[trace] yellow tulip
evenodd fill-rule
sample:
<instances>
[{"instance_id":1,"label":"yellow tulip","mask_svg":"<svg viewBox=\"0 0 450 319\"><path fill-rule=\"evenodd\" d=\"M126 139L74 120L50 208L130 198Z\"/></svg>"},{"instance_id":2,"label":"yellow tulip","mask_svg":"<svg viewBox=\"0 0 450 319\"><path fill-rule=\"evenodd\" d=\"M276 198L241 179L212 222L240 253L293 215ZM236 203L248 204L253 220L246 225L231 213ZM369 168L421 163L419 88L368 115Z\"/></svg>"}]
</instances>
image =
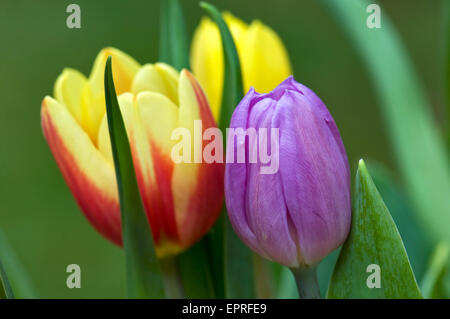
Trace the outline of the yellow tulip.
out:
<instances>
[{"instance_id":1,"label":"yellow tulip","mask_svg":"<svg viewBox=\"0 0 450 319\"><path fill-rule=\"evenodd\" d=\"M229 13L224 13L223 17L230 30L237 48L243 75L243 85L246 92L253 86L257 92L264 93L271 91L292 73L289 57L281 39L272 29L257 20L248 25ZM224 68L223 54L220 34L216 24L208 18L204 17L195 31L191 47L191 56L190 61L193 72L207 93L215 119L218 120L220 113L220 107L222 96Z\"/></svg>"},{"instance_id":2,"label":"yellow tulip","mask_svg":"<svg viewBox=\"0 0 450 319\"><path fill-rule=\"evenodd\" d=\"M108 130L104 97L103 76L107 57L111 55L114 80L120 106L130 143L137 180L143 202L152 231L158 256L162 257L180 252L199 240L210 228L220 213L223 200L223 163L175 163L171 158L171 150L176 141L171 140L171 132L178 127L192 130L194 120L202 120L203 131L216 125L206 98L196 79L186 70L179 72L164 63L140 65L128 55L114 48L106 48L97 56L89 79L74 69L65 69L55 83L54 98L48 96L42 101L41 118L44 135L60 169L80 208L95 228L104 236L118 245L122 245L120 211L116 180Z\"/></svg>"}]
</instances>

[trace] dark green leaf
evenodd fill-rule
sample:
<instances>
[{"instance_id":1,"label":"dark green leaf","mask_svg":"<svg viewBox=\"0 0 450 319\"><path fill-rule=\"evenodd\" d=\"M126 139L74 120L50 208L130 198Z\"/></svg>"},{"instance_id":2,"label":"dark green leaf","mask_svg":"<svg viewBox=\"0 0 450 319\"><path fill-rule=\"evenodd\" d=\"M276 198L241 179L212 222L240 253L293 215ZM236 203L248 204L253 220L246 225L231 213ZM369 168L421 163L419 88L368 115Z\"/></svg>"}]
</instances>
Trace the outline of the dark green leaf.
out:
<instances>
[{"instance_id":1,"label":"dark green leaf","mask_svg":"<svg viewBox=\"0 0 450 319\"><path fill-rule=\"evenodd\" d=\"M4 297L11 298L37 298L37 295L33 286L31 279L8 242L2 231L0 231L0 299Z\"/></svg>"},{"instance_id":2,"label":"dark green leaf","mask_svg":"<svg viewBox=\"0 0 450 319\"><path fill-rule=\"evenodd\" d=\"M216 255L219 251L223 251L224 262L218 261L216 256L216 264L224 264L225 284L225 296L229 298L251 298L255 296L254 289L252 253L242 242L235 233L228 218L221 218L215 227L216 237L212 245ZM212 4L201 2L201 7L208 12L208 13L218 26L221 36L224 53L224 62L225 66L223 92L219 124L220 128L224 133L229 125L232 114L235 108L243 97L243 92L242 75L237 51L231 34L219 11ZM214 273L221 273L220 268Z\"/></svg>"},{"instance_id":3,"label":"dark green leaf","mask_svg":"<svg viewBox=\"0 0 450 319\"><path fill-rule=\"evenodd\" d=\"M189 58L188 41L186 33L186 27L184 21L183 12L179 0L160 0L161 7L160 22L160 61L168 64L179 70L184 68L189 69Z\"/></svg>"},{"instance_id":4,"label":"dark green leaf","mask_svg":"<svg viewBox=\"0 0 450 319\"><path fill-rule=\"evenodd\" d=\"M410 199L415 206L419 222L424 226L435 242L444 239L450 242L450 233L448 229L450 222L450 172L448 158L443 141L436 128L426 96L406 50L388 17L385 10L381 9L381 29L369 29L366 25L366 20L369 15L366 10L370 2L366 0L324 0L331 12L337 16L340 23L345 27L367 67L380 99L380 106L385 119L403 180Z\"/></svg>"},{"instance_id":5,"label":"dark green leaf","mask_svg":"<svg viewBox=\"0 0 450 319\"><path fill-rule=\"evenodd\" d=\"M442 1L443 25L443 40L442 47L443 51L442 58L442 62L443 80L445 84L443 85L444 89L444 95L446 98L447 130L447 145L450 150L450 1Z\"/></svg>"},{"instance_id":6,"label":"dark green leaf","mask_svg":"<svg viewBox=\"0 0 450 319\"><path fill-rule=\"evenodd\" d=\"M440 242L437 246L430 260L430 263L421 285L424 298L434 298L432 299L441 298L450 298L450 248L449 244L445 242Z\"/></svg>"},{"instance_id":7,"label":"dark green leaf","mask_svg":"<svg viewBox=\"0 0 450 319\"><path fill-rule=\"evenodd\" d=\"M160 43L160 61L165 62L173 66L180 71L183 67L189 69L189 56L186 32L181 5L178 0L161 0ZM176 257L176 263L182 279L185 294L187 298L214 298L214 292L212 285L212 280L208 262L205 240L202 241Z\"/></svg>"},{"instance_id":8,"label":"dark green leaf","mask_svg":"<svg viewBox=\"0 0 450 319\"><path fill-rule=\"evenodd\" d=\"M418 287L399 233L392 218L372 180L363 161L360 160L356 178L352 224L350 234L343 246L334 270L328 291L328 298L422 298ZM380 287L368 287L375 275L379 273ZM373 269L369 264L379 268L379 272Z\"/></svg>"},{"instance_id":9,"label":"dark green leaf","mask_svg":"<svg viewBox=\"0 0 450 319\"><path fill-rule=\"evenodd\" d=\"M207 250L209 263L211 266L211 273L213 281L213 285L216 298L220 298L221 299L225 298L225 278L224 251L225 219L227 218L225 204L219 217L215 224L209 232L202 241L203 241Z\"/></svg>"},{"instance_id":10,"label":"dark green leaf","mask_svg":"<svg viewBox=\"0 0 450 319\"><path fill-rule=\"evenodd\" d=\"M213 298L215 297L208 259L207 252L204 241L201 241L188 250L177 256L177 261L181 276L185 294L188 299L193 299Z\"/></svg>"},{"instance_id":11,"label":"dark green leaf","mask_svg":"<svg viewBox=\"0 0 450 319\"><path fill-rule=\"evenodd\" d=\"M127 283L128 296L132 298L161 298L165 297L163 282L161 275L160 265L155 253L154 243L149 225L141 200L135 174L130 147L124 123L117 99L112 73L111 57L108 57L105 70L105 95L108 124L114 161L121 209L123 242L126 257Z\"/></svg>"},{"instance_id":12,"label":"dark green leaf","mask_svg":"<svg viewBox=\"0 0 450 319\"><path fill-rule=\"evenodd\" d=\"M221 36L224 54L224 74L223 93L220 114L219 126L222 131L225 132L229 125L231 117L235 108L242 99L244 95L241 69L239 59L234 41L228 28L219 11L212 5L208 3L202 2L200 4L202 8L206 10L211 17L218 26Z\"/></svg>"}]
</instances>

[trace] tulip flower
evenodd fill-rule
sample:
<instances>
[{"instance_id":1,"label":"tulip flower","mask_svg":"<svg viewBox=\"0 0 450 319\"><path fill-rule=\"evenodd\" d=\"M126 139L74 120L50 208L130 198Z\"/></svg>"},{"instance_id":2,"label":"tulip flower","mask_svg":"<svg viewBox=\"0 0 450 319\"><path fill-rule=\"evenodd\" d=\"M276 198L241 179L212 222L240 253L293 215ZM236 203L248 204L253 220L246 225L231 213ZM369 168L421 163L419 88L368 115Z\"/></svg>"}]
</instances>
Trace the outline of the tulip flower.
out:
<instances>
[{"instance_id":1,"label":"tulip flower","mask_svg":"<svg viewBox=\"0 0 450 319\"><path fill-rule=\"evenodd\" d=\"M291 66L287 52L280 37L270 28L257 20L248 25L229 13L224 13L223 17L232 34L238 53L242 70L244 90L248 91L251 85L259 92L269 92L288 76L292 74ZM208 18L204 17L195 31L191 47L191 65L193 72L205 90L210 101L215 119L219 119L223 88L224 62L222 44L219 31L215 23Z\"/></svg>"},{"instance_id":2,"label":"tulip flower","mask_svg":"<svg viewBox=\"0 0 450 319\"><path fill-rule=\"evenodd\" d=\"M240 143L229 139L227 143L227 161L225 173L225 195L229 216L234 229L242 241L261 256L292 268L308 268L313 267L332 251L342 244L348 235L351 219L350 183L348 160L337 126L323 102L308 88L289 77L271 92L266 94L259 94L252 88L236 108L232 116L230 127L236 130L240 128L246 132L251 128L258 130L262 128L269 133L274 129L279 129L279 138L276 146L272 145L270 149L279 153L272 159L278 161L278 170L269 174L262 173L263 164L261 160L230 163L229 159L244 150L247 160L253 152L251 143ZM266 146L259 144L258 148Z\"/></svg>"},{"instance_id":3,"label":"tulip flower","mask_svg":"<svg viewBox=\"0 0 450 319\"><path fill-rule=\"evenodd\" d=\"M171 148L177 142L171 139L171 132L178 127L192 129L195 120L202 120L204 130L216 126L206 98L196 79L186 69L179 73L170 66L160 63L141 66L132 58L116 49L108 48L101 51L96 60L89 78L75 70L67 69L58 77L54 90L54 98L48 96L43 99L41 113L43 132L58 165L79 206L93 226L104 236L116 244L121 245L121 223L118 193L107 123L104 97L103 76L107 57L112 55L112 65L115 85L130 144L138 184L143 202L152 231L158 256L163 257L179 253L200 239L210 228L220 213L223 197L223 164L189 163L176 164L171 159Z\"/></svg>"}]
</instances>

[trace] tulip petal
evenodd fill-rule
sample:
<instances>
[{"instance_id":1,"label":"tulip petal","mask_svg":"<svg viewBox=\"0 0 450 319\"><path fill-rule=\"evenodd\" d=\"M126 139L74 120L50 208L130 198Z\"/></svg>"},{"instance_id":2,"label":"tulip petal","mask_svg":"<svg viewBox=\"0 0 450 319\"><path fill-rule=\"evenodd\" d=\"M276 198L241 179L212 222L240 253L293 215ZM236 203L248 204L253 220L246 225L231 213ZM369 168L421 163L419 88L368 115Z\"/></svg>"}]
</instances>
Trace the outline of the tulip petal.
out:
<instances>
[{"instance_id":1,"label":"tulip petal","mask_svg":"<svg viewBox=\"0 0 450 319\"><path fill-rule=\"evenodd\" d=\"M223 182L224 167L223 163L179 163L174 166L172 190L175 204L175 211L177 223L180 227L179 229L181 242L186 246L192 244L205 234L217 218L221 208L223 200ZM192 75L187 70L183 70L180 75L179 86L179 97L180 101L178 126L189 130L194 140L194 120L202 120L202 125L201 138L205 130L212 127L217 127L214 120L205 95L199 84ZM206 143L203 141L201 145L202 150ZM192 145L191 155L193 154L194 146Z\"/></svg>"},{"instance_id":2,"label":"tulip petal","mask_svg":"<svg viewBox=\"0 0 450 319\"><path fill-rule=\"evenodd\" d=\"M218 28L209 18L203 17L194 34L191 47L191 58L190 62L192 69L198 80L206 91L215 120L219 119L221 101L222 97L224 69L224 63L222 45Z\"/></svg>"},{"instance_id":3,"label":"tulip petal","mask_svg":"<svg viewBox=\"0 0 450 319\"><path fill-rule=\"evenodd\" d=\"M107 57L112 55L112 67L114 71L113 76L116 89L118 96L126 92L130 92L132 81L140 66L135 60L126 54L119 50L114 48L104 48L97 56L92 69L88 82L84 90L83 97L86 102L86 107L83 114L83 126L95 144L97 143L98 130L106 111L104 95L104 73Z\"/></svg>"},{"instance_id":4,"label":"tulip petal","mask_svg":"<svg viewBox=\"0 0 450 319\"><path fill-rule=\"evenodd\" d=\"M77 121L80 125L82 122L82 103L85 102L82 98L84 88L87 82L87 80L85 76L76 70L68 68L63 70L61 75L57 78L54 89L54 95L56 100L60 103L66 106L70 113Z\"/></svg>"},{"instance_id":5,"label":"tulip petal","mask_svg":"<svg viewBox=\"0 0 450 319\"><path fill-rule=\"evenodd\" d=\"M122 115L128 135L131 136L134 125L134 98L133 94L129 93L124 93L118 97L118 100ZM106 112L99 127L98 138L98 149L107 160L113 165L114 165L113 157L111 149L111 145L108 125Z\"/></svg>"},{"instance_id":6,"label":"tulip petal","mask_svg":"<svg viewBox=\"0 0 450 319\"><path fill-rule=\"evenodd\" d=\"M270 259L290 267L298 267L299 263L298 257L297 237L296 232L286 205L285 195L283 191L282 179L279 171L272 174L261 174L262 165L261 158L258 158L257 163L251 164L251 159L247 158L247 168L248 180L246 190L247 194L248 222L256 237L260 247ZM260 147L259 142L269 142L268 149L270 154L271 129L276 127L272 127L272 119L277 106L277 101L272 99L264 99L252 107L248 121L248 127L258 128L258 140L254 140L253 145L255 153ZM266 139L263 131L259 130L266 127L267 131ZM279 158L274 157L272 161L279 161ZM251 147L248 152L252 152ZM249 147L253 144L250 142Z\"/></svg>"},{"instance_id":7,"label":"tulip petal","mask_svg":"<svg viewBox=\"0 0 450 319\"><path fill-rule=\"evenodd\" d=\"M134 77L140 67L139 63L135 61L132 57L115 48L109 47L101 50L96 58L89 77L89 83L91 85L93 96L104 95L104 73L107 57L112 56L112 68L114 71L113 78L118 96L125 92L130 91L131 85Z\"/></svg>"},{"instance_id":8,"label":"tulip petal","mask_svg":"<svg viewBox=\"0 0 450 319\"><path fill-rule=\"evenodd\" d=\"M166 97L158 93L148 92L138 93L135 110L135 133L131 144L134 157L136 172L141 193L154 235L159 255L170 253L181 248L176 244L179 236L174 211L171 184L173 169L173 163L170 156L173 143L170 138L173 130L176 126L178 115L178 107Z\"/></svg>"},{"instance_id":9,"label":"tulip petal","mask_svg":"<svg viewBox=\"0 0 450 319\"><path fill-rule=\"evenodd\" d=\"M146 91L159 93L169 98L173 103L178 104L178 78L179 76L177 71L168 65L161 63L153 65L149 64L144 65L137 73L132 83L131 92L136 95L140 92Z\"/></svg>"},{"instance_id":10,"label":"tulip petal","mask_svg":"<svg viewBox=\"0 0 450 319\"><path fill-rule=\"evenodd\" d=\"M337 126L334 120L323 101L310 89L304 85L300 83L296 82L293 76L290 76L285 80L272 91L268 96L274 96L276 95L281 96L286 89L296 90L303 94L307 98L311 104L316 105L318 109L321 113L326 122L334 137L335 141L338 145L342 156L346 159L347 157L346 151L342 140ZM349 188L350 186L350 179L349 181Z\"/></svg>"},{"instance_id":11,"label":"tulip petal","mask_svg":"<svg viewBox=\"0 0 450 319\"><path fill-rule=\"evenodd\" d=\"M41 116L44 135L62 173L80 208L94 227L107 238L119 245L121 244L121 227L120 212L114 168L95 147L89 137L82 129L69 112L66 107L50 97L45 97L42 103Z\"/></svg>"},{"instance_id":12,"label":"tulip petal","mask_svg":"<svg viewBox=\"0 0 450 319\"><path fill-rule=\"evenodd\" d=\"M253 21L249 27L244 40L239 51L243 70L244 90L248 90L252 85L256 91L262 93L269 92L287 77L292 74L292 70L287 51L278 35L270 28L257 21Z\"/></svg>"},{"instance_id":13,"label":"tulip petal","mask_svg":"<svg viewBox=\"0 0 450 319\"><path fill-rule=\"evenodd\" d=\"M345 157L335 155L341 153L327 122L322 113L315 110L317 106L313 104L303 95L297 91L285 90L278 104L278 108L273 120L273 125L280 128L280 169L282 181L288 212L296 212L290 216L297 233L303 262L310 265L319 261L342 243L348 234L351 208L349 192L341 190L349 189L348 163Z\"/></svg>"},{"instance_id":14,"label":"tulip petal","mask_svg":"<svg viewBox=\"0 0 450 319\"><path fill-rule=\"evenodd\" d=\"M238 152L238 148L243 146L238 145L236 139L233 143L227 137L227 162L225 174L226 195L226 203L231 224L242 241L261 255L268 257L264 251L259 248L256 237L248 222L247 213L247 205L246 196L248 179L247 172L247 163L238 163L235 158L228 158L231 152L236 155ZM257 94L252 87L240 103L236 108L231 119L230 128L240 128L247 129L248 115L253 104L252 101ZM242 190L243 185L245 185L245 191Z\"/></svg>"}]
</instances>

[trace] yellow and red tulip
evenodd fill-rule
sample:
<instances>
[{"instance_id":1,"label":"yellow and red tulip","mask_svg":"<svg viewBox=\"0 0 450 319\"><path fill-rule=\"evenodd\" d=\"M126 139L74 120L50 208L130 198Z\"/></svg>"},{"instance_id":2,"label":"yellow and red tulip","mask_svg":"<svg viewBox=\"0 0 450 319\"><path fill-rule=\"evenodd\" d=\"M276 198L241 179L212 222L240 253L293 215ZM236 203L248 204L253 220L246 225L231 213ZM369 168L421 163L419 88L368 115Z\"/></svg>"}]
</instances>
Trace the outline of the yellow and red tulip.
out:
<instances>
[{"instance_id":1,"label":"yellow and red tulip","mask_svg":"<svg viewBox=\"0 0 450 319\"><path fill-rule=\"evenodd\" d=\"M258 93L267 93L293 73L287 51L281 39L271 28L256 20L249 25L225 11L223 17L233 37L242 69L244 89L246 93L252 85ZM216 24L208 18L204 17L195 31L191 47L191 56L190 60L193 72L207 94L211 105L214 117L218 121L222 97L224 69L224 62L222 46L219 30Z\"/></svg>"},{"instance_id":2,"label":"yellow and red tulip","mask_svg":"<svg viewBox=\"0 0 450 319\"><path fill-rule=\"evenodd\" d=\"M194 120L202 120L203 130L216 126L206 98L196 79L186 70L179 72L164 63L149 64L141 66L129 56L114 48L108 48L101 51L96 59L89 79L74 69L66 69L57 79L54 90L54 98L47 96L42 103L41 116L44 135L60 169L79 206L93 226L104 236L116 244L121 245L121 221L117 187L106 117L103 83L103 73L107 57L112 55L114 78L118 99L130 142L139 189L152 231L158 256L162 257L179 253L200 239L209 229L219 215L223 199L223 178L224 166L220 163L174 163L171 158L171 150L176 141L171 140L171 133L176 128L181 127L193 130Z\"/></svg>"}]
</instances>

